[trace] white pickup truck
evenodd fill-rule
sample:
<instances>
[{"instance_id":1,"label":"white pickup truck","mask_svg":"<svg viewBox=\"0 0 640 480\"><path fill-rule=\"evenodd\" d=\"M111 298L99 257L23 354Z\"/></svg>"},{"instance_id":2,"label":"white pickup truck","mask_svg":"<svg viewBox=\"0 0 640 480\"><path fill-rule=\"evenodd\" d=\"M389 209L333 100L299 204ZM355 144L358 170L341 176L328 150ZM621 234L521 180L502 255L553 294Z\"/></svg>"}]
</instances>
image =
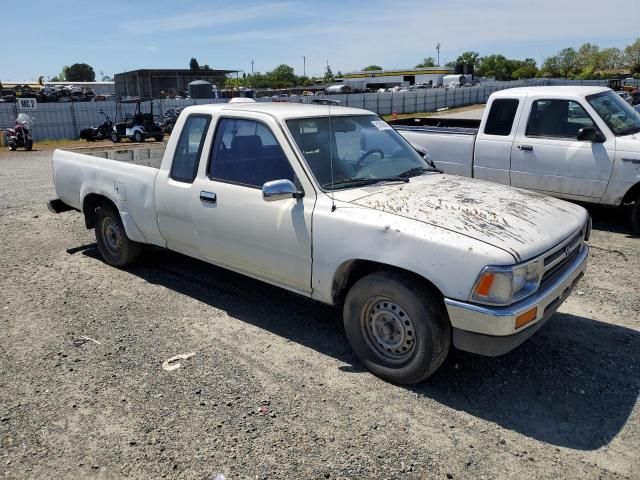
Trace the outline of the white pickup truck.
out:
<instances>
[{"instance_id":1,"label":"white pickup truck","mask_svg":"<svg viewBox=\"0 0 640 480\"><path fill-rule=\"evenodd\" d=\"M123 150L79 152L56 150L53 156L53 177L58 198L48 203L51 211L77 210L83 212L87 228L95 228L98 248L107 264L120 267L135 261L145 244L167 248L247 275L328 304L343 307L345 330L351 345L365 366L382 378L399 383L415 383L427 377L441 365L451 346L488 356L506 353L527 339L550 318L586 270L590 218L582 207L525 190L438 173L402 136L369 111L341 107L256 103L194 106L183 110L164 152L145 146Z\"/></svg>"},{"instance_id":2,"label":"white pickup truck","mask_svg":"<svg viewBox=\"0 0 640 480\"><path fill-rule=\"evenodd\" d=\"M445 172L538 191L548 195L576 201L614 207L634 204L631 213L632 228L640 234L640 113L607 87L574 87L527 87L502 90L491 95L481 121L430 118L424 119L405 119L391 122L398 131L414 144L426 149L437 166Z\"/></svg>"}]
</instances>

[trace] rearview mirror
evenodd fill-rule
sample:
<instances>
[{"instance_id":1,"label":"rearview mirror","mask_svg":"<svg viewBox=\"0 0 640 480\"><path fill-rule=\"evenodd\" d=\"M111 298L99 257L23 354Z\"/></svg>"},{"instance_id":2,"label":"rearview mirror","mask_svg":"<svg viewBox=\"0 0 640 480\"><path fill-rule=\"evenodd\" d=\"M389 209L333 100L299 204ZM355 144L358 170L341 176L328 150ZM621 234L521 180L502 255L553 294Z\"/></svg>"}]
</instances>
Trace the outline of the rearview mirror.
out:
<instances>
[{"instance_id":1,"label":"rearview mirror","mask_svg":"<svg viewBox=\"0 0 640 480\"><path fill-rule=\"evenodd\" d=\"M304 196L304 192L298 190L294 183L287 179L276 180L267 182L263 185L262 190L263 199L268 202L282 200L290 198L301 198Z\"/></svg>"},{"instance_id":2,"label":"rearview mirror","mask_svg":"<svg viewBox=\"0 0 640 480\"><path fill-rule=\"evenodd\" d=\"M577 137L577 141L590 141L596 143L602 143L606 140L601 133L593 127L584 127L578 130Z\"/></svg>"}]
</instances>

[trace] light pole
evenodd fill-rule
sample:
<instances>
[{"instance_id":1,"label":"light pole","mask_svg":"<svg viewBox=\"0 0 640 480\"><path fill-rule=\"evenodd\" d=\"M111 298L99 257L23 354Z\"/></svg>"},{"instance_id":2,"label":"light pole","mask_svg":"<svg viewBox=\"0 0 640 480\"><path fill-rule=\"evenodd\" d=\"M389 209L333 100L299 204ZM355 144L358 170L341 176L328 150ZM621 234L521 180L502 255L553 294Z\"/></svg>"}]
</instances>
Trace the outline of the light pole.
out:
<instances>
[{"instance_id":1,"label":"light pole","mask_svg":"<svg viewBox=\"0 0 640 480\"><path fill-rule=\"evenodd\" d=\"M251 73L253 76L254 72L254 61L252 58L251 63Z\"/></svg>"},{"instance_id":2,"label":"light pole","mask_svg":"<svg viewBox=\"0 0 640 480\"><path fill-rule=\"evenodd\" d=\"M300 57L303 59L303 77L306 77L306 56L305 56Z\"/></svg>"},{"instance_id":3,"label":"light pole","mask_svg":"<svg viewBox=\"0 0 640 480\"><path fill-rule=\"evenodd\" d=\"M436 44L437 56L437 65L439 68L440 64L440 43L438 43Z\"/></svg>"}]
</instances>

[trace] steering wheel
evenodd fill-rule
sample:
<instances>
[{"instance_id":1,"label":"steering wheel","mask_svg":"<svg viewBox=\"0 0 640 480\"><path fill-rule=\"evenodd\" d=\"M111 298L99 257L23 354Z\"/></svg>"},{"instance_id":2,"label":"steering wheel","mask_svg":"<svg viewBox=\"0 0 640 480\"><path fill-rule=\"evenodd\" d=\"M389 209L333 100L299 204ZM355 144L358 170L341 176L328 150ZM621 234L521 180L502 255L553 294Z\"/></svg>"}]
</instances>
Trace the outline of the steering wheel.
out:
<instances>
[{"instance_id":1,"label":"steering wheel","mask_svg":"<svg viewBox=\"0 0 640 480\"><path fill-rule=\"evenodd\" d=\"M385 155L383 151L379 148L376 148L369 150L360 156L356 163L356 168L358 169L362 168L362 165L365 159L369 156L374 153L379 153L381 157L381 159L384 159Z\"/></svg>"}]
</instances>

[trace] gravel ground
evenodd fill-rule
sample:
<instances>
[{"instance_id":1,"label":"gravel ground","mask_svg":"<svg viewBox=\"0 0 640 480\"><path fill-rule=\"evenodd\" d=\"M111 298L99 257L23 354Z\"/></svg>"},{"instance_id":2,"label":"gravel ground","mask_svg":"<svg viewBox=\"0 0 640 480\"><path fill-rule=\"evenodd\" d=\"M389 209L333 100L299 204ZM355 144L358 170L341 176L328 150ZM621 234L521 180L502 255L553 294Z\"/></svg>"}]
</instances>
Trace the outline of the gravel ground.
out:
<instances>
[{"instance_id":1,"label":"gravel ground","mask_svg":"<svg viewBox=\"0 0 640 480\"><path fill-rule=\"evenodd\" d=\"M92 231L85 231L81 215L71 212L55 216L47 211L45 201L53 196L49 151L29 152L0 152L0 477L13 479L142 478L212 479L220 472L228 479L333 478L413 479L568 478L640 478L640 434L638 396L640 388L640 239L631 236L620 214L596 209L589 273L550 323L521 348L495 360L455 351L434 378L411 388L390 385L365 372L352 354L343 333L340 312L233 273L164 250L151 251L142 263L125 271L112 268L100 261ZM181 353L195 353L176 370L164 371L162 361Z\"/></svg>"}]
</instances>

